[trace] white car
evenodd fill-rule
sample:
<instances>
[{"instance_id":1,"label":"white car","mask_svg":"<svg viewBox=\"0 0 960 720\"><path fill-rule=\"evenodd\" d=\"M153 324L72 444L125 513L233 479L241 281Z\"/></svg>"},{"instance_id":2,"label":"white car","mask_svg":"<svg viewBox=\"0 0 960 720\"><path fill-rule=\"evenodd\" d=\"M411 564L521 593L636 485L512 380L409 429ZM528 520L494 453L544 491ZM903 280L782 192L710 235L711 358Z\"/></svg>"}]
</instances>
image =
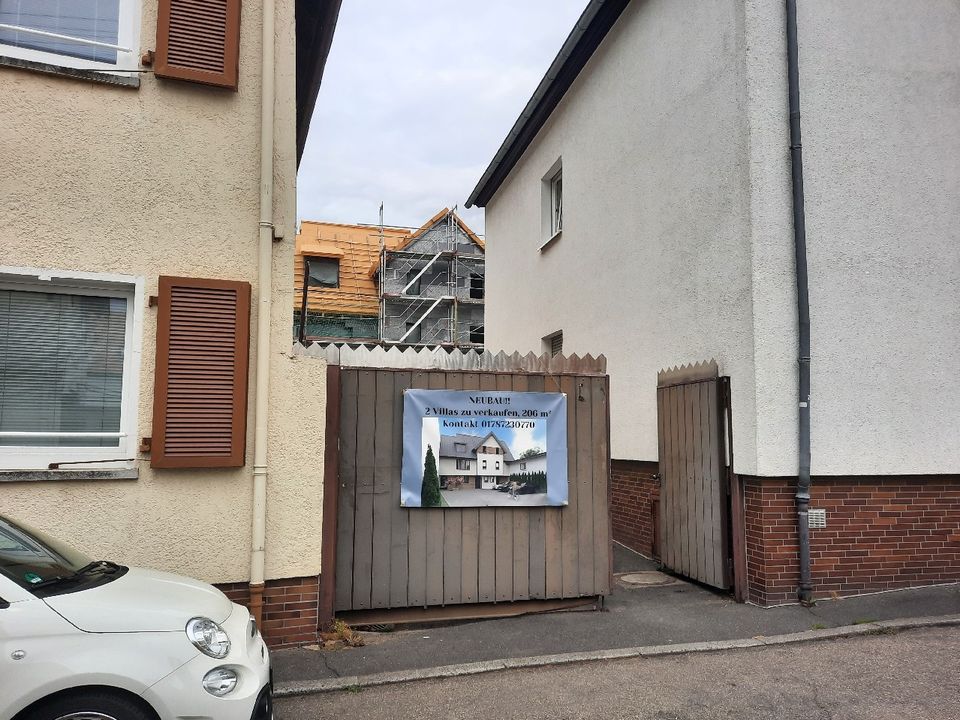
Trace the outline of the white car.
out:
<instances>
[{"instance_id":1,"label":"white car","mask_svg":"<svg viewBox=\"0 0 960 720\"><path fill-rule=\"evenodd\" d=\"M0 720L172 720L176 718L231 720L269 720L273 717L269 653L247 609L234 603L213 586L173 574L118 565L108 561L93 561L56 540L0 515Z\"/></svg>"}]
</instances>

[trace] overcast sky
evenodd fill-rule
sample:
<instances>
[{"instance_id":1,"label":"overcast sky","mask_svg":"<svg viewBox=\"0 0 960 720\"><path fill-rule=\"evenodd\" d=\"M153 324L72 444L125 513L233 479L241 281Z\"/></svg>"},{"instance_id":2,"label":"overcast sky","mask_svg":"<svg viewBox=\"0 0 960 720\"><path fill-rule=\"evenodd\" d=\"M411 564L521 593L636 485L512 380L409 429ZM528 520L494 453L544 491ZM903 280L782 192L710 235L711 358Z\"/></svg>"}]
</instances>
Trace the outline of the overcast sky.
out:
<instances>
[{"instance_id":1,"label":"overcast sky","mask_svg":"<svg viewBox=\"0 0 960 720\"><path fill-rule=\"evenodd\" d=\"M386 224L417 227L443 207L458 205L466 222L478 233L483 233L483 209L462 209L468 196L573 27L588 0L344 0L298 176L298 210L300 219L350 223L377 223L379 202L384 201Z\"/></svg>"}]
</instances>

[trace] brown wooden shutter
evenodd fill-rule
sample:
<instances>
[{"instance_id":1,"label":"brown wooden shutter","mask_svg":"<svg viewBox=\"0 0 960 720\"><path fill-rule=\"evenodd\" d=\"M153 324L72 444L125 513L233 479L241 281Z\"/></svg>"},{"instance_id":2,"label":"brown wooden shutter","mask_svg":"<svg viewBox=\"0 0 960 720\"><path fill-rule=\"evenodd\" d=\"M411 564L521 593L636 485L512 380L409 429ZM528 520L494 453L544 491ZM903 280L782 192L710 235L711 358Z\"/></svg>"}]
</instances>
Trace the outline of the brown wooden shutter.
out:
<instances>
[{"instance_id":1,"label":"brown wooden shutter","mask_svg":"<svg viewBox=\"0 0 960 720\"><path fill-rule=\"evenodd\" d=\"M235 89L238 84L239 46L240 38L240 0L159 0L156 49L154 69L156 76L190 81Z\"/></svg>"},{"instance_id":2,"label":"brown wooden shutter","mask_svg":"<svg viewBox=\"0 0 960 720\"><path fill-rule=\"evenodd\" d=\"M245 463L245 453L250 296L250 284L245 282L160 276L159 281L159 303L151 467L163 468L241 467Z\"/></svg>"}]
</instances>

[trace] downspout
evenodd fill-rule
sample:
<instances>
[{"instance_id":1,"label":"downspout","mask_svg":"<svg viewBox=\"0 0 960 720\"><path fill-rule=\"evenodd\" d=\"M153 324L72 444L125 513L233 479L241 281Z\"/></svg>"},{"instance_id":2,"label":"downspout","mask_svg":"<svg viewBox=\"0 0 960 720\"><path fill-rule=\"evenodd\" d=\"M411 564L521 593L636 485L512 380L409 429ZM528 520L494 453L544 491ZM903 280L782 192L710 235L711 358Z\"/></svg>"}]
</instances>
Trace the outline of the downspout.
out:
<instances>
[{"instance_id":1,"label":"downspout","mask_svg":"<svg viewBox=\"0 0 960 720\"><path fill-rule=\"evenodd\" d=\"M258 263L257 349L255 388L255 426L253 472L253 508L249 590L251 614L261 625L265 571L265 530L268 468L267 464L268 414L272 280L273 206L274 164L274 104L275 100L274 51L275 0L262 0L262 61L260 193Z\"/></svg>"},{"instance_id":2,"label":"downspout","mask_svg":"<svg viewBox=\"0 0 960 720\"><path fill-rule=\"evenodd\" d=\"M803 176L800 111L798 43L797 38L797 0L786 0L789 114L790 122L790 145L792 168L792 192L797 295L799 395L798 436L799 462L796 501L798 528L800 576L798 594L801 604L812 603L812 590L808 512L809 508L811 479L810 474L810 327Z\"/></svg>"}]
</instances>

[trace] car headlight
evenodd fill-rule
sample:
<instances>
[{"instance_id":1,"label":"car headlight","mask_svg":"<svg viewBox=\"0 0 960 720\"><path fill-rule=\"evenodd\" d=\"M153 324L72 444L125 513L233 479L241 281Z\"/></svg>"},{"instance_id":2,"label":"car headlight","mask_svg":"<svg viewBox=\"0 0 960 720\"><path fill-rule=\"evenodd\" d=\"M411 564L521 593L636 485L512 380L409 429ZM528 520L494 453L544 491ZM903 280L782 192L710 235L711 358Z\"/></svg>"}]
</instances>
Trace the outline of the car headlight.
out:
<instances>
[{"instance_id":1,"label":"car headlight","mask_svg":"<svg viewBox=\"0 0 960 720\"><path fill-rule=\"evenodd\" d=\"M188 622L185 629L188 639L202 652L211 657L219 659L226 657L231 650L231 643L224 629L214 621L205 617L195 617Z\"/></svg>"},{"instance_id":2,"label":"car headlight","mask_svg":"<svg viewBox=\"0 0 960 720\"><path fill-rule=\"evenodd\" d=\"M238 679L235 671L229 668L216 668L205 675L202 682L204 689L209 693L215 696L220 697L227 695L236 687Z\"/></svg>"}]
</instances>

